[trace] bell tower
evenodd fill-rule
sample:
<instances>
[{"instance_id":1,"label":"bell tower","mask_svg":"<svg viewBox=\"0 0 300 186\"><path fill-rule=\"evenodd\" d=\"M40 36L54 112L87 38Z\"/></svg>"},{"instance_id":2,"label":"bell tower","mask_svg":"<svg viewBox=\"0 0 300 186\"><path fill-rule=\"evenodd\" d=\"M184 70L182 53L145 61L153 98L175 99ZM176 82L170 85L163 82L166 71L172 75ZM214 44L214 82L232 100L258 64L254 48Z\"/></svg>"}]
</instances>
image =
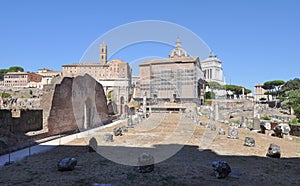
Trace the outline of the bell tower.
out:
<instances>
[{"instance_id":1,"label":"bell tower","mask_svg":"<svg viewBox=\"0 0 300 186\"><path fill-rule=\"evenodd\" d=\"M107 62L107 45L103 42L100 46L100 64L105 65Z\"/></svg>"}]
</instances>

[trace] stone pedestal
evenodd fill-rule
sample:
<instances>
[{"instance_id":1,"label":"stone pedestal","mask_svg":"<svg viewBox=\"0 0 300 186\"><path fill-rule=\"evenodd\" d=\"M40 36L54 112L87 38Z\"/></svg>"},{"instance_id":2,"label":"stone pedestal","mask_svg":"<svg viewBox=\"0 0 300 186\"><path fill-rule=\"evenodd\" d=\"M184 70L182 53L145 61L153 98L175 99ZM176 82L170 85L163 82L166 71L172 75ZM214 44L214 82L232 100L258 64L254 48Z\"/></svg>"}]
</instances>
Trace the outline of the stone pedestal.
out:
<instances>
[{"instance_id":1,"label":"stone pedestal","mask_svg":"<svg viewBox=\"0 0 300 186\"><path fill-rule=\"evenodd\" d=\"M235 124L230 124L228 130L228 138L234 139L238 139L239 138L238 135L238 126Z\"/></svg>"},{"instance_id":2,"label":"stone pedestal","mask_svg":"<svg viewBox=\"0 0 300 186\"><path fill-rule=\"evenodd\" d=\"M253 130L260 130L260 120L258 118L254 118L253 121Z\"/></svg>"},{"instance_id":3,"label":"stone pedestal","mask_svg":"<svg viewBox=\"0 0 300 186\"><path fill-rule=\"evenodd\" d=\"M214 119L215 121L219 120L219 107L218 103L215 103L214 108Z\"/></svg>"}]
</instances>

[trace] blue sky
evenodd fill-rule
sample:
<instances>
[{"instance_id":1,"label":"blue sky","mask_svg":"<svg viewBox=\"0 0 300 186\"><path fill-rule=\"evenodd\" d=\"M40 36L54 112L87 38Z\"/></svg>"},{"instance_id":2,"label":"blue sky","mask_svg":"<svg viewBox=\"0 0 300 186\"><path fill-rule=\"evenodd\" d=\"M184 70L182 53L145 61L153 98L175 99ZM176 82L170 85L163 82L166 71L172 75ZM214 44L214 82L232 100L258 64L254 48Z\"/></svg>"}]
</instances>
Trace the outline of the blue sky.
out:
<instances>
[{"instance_id":1,"label":"blue sky","mask_svg":"<svg viewBox=\"0 0 300 186\"><path fill-rule=\"evenodd\" d=\"M298 53L300 52L300 0L275 0L271 1L245 0L193 0L182 1L176 0L143 0L117 0L97 0L93 1L73 0L0 0L0 68L7 68L13 65L18 65L24 67L26 71L34 71L46 67L61 70L61 65L78 62L90 44L99 37L108 31L118 26L135 21L150 20L161 20L178 24L192 31L205 41L208 46L214 51L222 61L227 83L242 85L252 90L255 84L276 79L289 80L300 76L300 62ZM171 48L167 46L153 46L149 44L144 47L136 46L120 52L114 56L129 62L147 56L156 56L167 57ZM182 40L183 48L186 43Z\"/></svg>"}]
</instances>

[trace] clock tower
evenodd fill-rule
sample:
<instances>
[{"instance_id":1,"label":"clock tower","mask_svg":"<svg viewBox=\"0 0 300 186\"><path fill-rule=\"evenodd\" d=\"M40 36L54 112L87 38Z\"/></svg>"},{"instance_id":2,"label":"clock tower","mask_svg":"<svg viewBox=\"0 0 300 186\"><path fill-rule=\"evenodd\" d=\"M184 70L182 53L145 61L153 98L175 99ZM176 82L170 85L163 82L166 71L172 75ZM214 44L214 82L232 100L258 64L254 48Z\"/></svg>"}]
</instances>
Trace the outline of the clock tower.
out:
<instances>
[{"instance_id":1,"label":"clock tower","mask_svg":"<svg viewBox=\"0 0 300 186\"><path fill-rule=\"evenodd\" d=\"M107 45L103 42L100 46L100 64L105 65L107 62Z\"/></svg>"}]
</instances>

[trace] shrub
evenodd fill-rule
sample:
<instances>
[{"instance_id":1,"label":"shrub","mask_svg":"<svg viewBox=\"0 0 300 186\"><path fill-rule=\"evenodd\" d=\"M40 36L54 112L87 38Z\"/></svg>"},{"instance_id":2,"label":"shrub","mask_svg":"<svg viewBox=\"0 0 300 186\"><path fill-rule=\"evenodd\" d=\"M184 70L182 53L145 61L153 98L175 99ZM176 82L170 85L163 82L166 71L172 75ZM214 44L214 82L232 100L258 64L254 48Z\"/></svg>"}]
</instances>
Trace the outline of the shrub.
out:
<instances>
[{"instance_id":1,"label":"shrub","mask_svg":"<svg viewBox=\"0 0 300 186\"><path fill-rule=\"evenodd\" d=\"M265 115L260 119L265 120L271 120L271 118L267 115Z\"/></svg>"},{"instance_id":2,"label":"shrub","mask_svg":"<svg viewBox=\"0 0 300 186\"><path fill-rule=\"evenodd\" d=\"M2 98L8 98L12 96L9 94L9 93L3 92L1 95Z\"/></svg>"},{"instance_id":3,"label":"shrub","mask_svg":"<svg viewBox=\"0 0 300 186\"><path fill-rule=\"evenodd\" d=\"M209 91L205 93L205 99L215 99L215 93L211 91Z\"/></svg>"},{"instance_id":4,"label":"shrub","mask_svg":"<svg viewBox=\"0 0 300 186\"><path fill-rule=\"evenodd\" d=\"M298 120L299 119L295 118L290 122L293 124L298 124Z\"/></svg>"}]
</instances>

